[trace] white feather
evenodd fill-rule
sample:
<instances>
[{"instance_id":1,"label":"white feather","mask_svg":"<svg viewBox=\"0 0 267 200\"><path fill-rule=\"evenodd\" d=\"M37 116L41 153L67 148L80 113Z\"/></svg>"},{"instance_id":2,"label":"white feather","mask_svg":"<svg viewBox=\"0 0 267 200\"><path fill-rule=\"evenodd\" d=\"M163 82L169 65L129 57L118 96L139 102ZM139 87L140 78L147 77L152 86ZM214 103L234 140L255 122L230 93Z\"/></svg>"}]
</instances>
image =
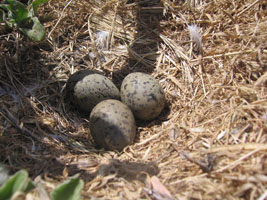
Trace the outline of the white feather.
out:
<instances>
[{"instance_id":1,"label":"white feather","mask_svg":"<svg viewBox=\"0 0 267 200\"><path fill-rule=\"evenodd\" d=\"M107 31L100 31L96 33L95 36L96 40L95 38L95 43L97 47L97 48L102 49L107 47L108 38L109 36L109 32Z\"/></svg>"},{"instance_id":2,"label":"white feather","mask_svg":"<svg viewBox=\"0 0 267 200\"><path fill-rule=\"evenodd\" d=\"M199 27L197 27L197 26L193 24L194 25L188 25L188 27L187 27L190 33L191 39L192 40L197 44L197 49L200 50L202 49L202 37L199 31Z\"/></svg>"},{"instance_id":3,"label":"white feather","mask_svg":"<svg viewBox=\"0 0 267 200\"><path fill-rule=\"evenodd\" d=\"M14 102L19 102L20 98L19 94L17 94L17 92L8 87L4 87L6 86L2 87L0 85L0 89L1 95L0 93L1 97L2 95L6 95L6 94L12 97Z\"/></svg>"}]
</instances>

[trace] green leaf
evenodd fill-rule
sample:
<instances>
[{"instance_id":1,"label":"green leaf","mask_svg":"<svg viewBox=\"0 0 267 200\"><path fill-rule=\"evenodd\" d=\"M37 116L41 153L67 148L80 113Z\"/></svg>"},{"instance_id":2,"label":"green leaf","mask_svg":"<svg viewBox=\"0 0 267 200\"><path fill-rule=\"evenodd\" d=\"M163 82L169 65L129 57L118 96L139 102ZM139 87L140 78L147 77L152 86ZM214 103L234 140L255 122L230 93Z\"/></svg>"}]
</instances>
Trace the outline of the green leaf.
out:
<instances>
[{"instance_id":1,"label":"green leaf","mask_svg":"<svg viewBox=\"0 0 267 200\"><path fill-rule=\"evenodd\" d=\"M78 174L66 181L53 190L51 194L51 200L79 200L81 191L84 185L84 182L81 180L80 179Z\"/></svg>"},{"instance_id":2,"label":"green leaf","mask_svg":"<svg viewBox=\"0 0 267 200\"><path fill-rule=\"evenodd\" d=\"M32 18L33 26L29 28L27 27L20 27L19 30L21 31L31 39L31 40L36 41L40 41L44 39L45 35L45 29L41 23L39 21L37 17L34 17Z\"/></svg>"},{"instance_id":3,"label":"green leaf","mask_svg":"<svg viewBox=\"0 0 267 200\"><path fill-rule=\"evenodd\" d=\"M0 8L5 9L3 10L7 11L11 10L11 6L6 4L0 4Z\"/></svg>"},{"instance_id":4,"label":"green leaf","mask_svg":"<svg viewBox=\"0 0 267 200\"><path fill-rule=\"evenodd\" d=\"M0 22L5 22L5 13L1 8L0 11Z\"/></svg>"},{"instance_id":5,"label":"green leaf","mask_svg":"<svg viewBox=\"0 0 267 200\"><path fill-rule=\"evenodd\" d=\"M7 23L6 15L6 11L7 13L11 8L11 6L6 4L0 4L0 22L4 22Z\"/></svg>"},{"instance_id":6,"label":"green leaf","mask_svg":"<svg viewBox=\"0 0 267 200\"><path fill-rule=\"evenodd\" d=\"M32 1L34 0L28 0L28 4L27 2L28 6L32 5Z\"/></svg>"},{"instance_id":7,"label":"green leaf","mask_svg":"<svg viewBox=\"0 0 267 200\"><path fill-rule=\"evenodd\" d=\"M17 23L21 23L23 21L28 18L28 11L25 5L22 3L18 1L10 0L6 0L6 2L10 5L9 9L10 17L14 19Z\"/></svg>"},{"instance_id":8,"label":"green leaf","mask_svg":"<svg viewBox=\"0 0 267 200\"><path fill-rule=\"evenodd\" d=\"M7 200L11 199L13 195L17 192L24 192L28 191L34 187L33 183L31 181L28 177L28 174L26 170L21 170L9 178L0 188L0 199L3 200Z\"/></svg>"},{"instance_id":9,"label":"green leaf","mask_svg":"<svg viewBox=\"0 0 267 200\"><path fill-rule=\"evenodd\" d=\"M37 0L33 1L32 5L34 13L36 13L37 10L40 5L45 3L49 1L47 0Z\"/></svg>"},{"instance_id":10,"label":"green leaf","mask_svg":"<svg viewBox=\"0 0 267 200\"><path fill-rule=\"evenodd\" d=\"M30 4L28 8L22 3L18 1L12 0L6 0L4 4L0 4L0 22L4 22L9 26L15 28L23 33L31 39L31 40L36 41L40 41L44 39L45 35L45 29L38 19L35 15L35 13L38 7L42 4L47 2L49 0L34 0L36 1L30 0L27 2L30 3Z\"/></svg>"}]
</instances>

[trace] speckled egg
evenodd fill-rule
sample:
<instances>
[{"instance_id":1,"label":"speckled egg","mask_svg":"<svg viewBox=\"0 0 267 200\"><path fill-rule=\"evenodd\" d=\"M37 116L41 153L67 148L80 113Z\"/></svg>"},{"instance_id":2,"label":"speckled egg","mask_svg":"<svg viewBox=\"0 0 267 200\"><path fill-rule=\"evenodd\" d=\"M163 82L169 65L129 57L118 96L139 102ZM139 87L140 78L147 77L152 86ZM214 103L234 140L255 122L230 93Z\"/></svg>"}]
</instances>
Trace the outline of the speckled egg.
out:
<instances>
[{"instance_id":1,"label":"speckled egg","mask_svg":"<svg viewBox=\"0 0 267 200\"><path fill-rule=\"evenodd\" d=\"M165 105L165 97L164 92L161 86L158 81L151 76L147 74L139 72L135 72L130 74L126 76L122 83L121 88L121 99L124 103L130 107L136 117L137 118L143 120L151 120L155 118L160 114L163 109Z\"/></svg>"},{"instance_id":2,"label":"speckled egg","mask_svg":"<svg viewBox=\"0 0 267 200\"><path fill-rule=\"evenodd\" d=\"M66 88L67 94L69 95L71 102L81 110L85 112L91 112L94 106L100 102L107 99L120 99L120 93L118 89L112 81L106 77L97 72L90 70L81 70L71 75L67 83Z\"/></svg>"},{"instance_id":3,"label":"speckled egg","mask_svg":"<svg viewBox=\"0 0 267 200\"><path fill-rule=\"evenodd\" d=\"M121 151L125 147L133 143L136 132L136 128L134 116L132 112L128 106L121 102L113 99L108 99L110 100L105 100L96 105L93 109L90 115L90 131L93 138L96 144L108 150L116 150Z\"/></svg>"}]
</instances>

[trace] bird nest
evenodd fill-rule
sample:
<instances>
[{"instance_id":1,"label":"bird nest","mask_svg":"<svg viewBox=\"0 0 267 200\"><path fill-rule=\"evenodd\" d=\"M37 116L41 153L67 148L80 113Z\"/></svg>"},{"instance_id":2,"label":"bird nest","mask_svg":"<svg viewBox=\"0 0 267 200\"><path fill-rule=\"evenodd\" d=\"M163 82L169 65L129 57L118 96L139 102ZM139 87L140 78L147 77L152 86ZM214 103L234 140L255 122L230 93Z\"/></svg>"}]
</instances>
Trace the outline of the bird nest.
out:
<instances>
[{"instance_id":1,"label":"bird nest","mask_svg":"<svg viewBox=\"0 0 267 200\"><path fill-rule=\"evenodd\" d=\"M1 23L0 28L0 131L0 161L9 169L11 174L20 169L26 169L30 176L50 191L65 179L78 173L85 183L82 193L83 199L267 199L267 127L267 70L267 17L266 2L261 0L239 0L235 1L221 0L191 0L181 1L165 0L157 1L141 0L137 1L113 0L77 0L61 1L51 0L41 8L37 13L47 32L46 39L38 43L31 42L15 31L7 30ZM137 121L137 133L134 144L127 147L121 152L103 150L96 147L90 135L89 118L86 114L80 113L66 99L65 85L69 76L75 72L83 69L92 69L100 71L110 78L119 87L124 77L129 73L138 71L148 73L157 79L164 88L167 104L160 116L151 122ZM38 188L30 193L37 199L42 199Z\"/></svg>"}]
</instances>

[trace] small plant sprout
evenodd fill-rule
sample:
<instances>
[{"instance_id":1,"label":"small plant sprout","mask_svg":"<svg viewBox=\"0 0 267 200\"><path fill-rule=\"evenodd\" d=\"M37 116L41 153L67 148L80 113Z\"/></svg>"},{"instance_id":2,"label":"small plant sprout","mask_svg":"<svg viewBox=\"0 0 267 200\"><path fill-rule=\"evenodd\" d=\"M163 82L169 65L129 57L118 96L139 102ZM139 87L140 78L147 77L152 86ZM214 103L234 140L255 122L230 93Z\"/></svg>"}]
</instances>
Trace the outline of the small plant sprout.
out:
<instances>
[{"instance_id":1,"label":"small plant sprout","mask_svg":"<svg viewBox=\"0 0 267 200\"><path fill-rule=\"evenodd\" d=\"M0 4L0 22L4 22L7 26L14 28L19 31L26 35L28 37L33 41L40 41L44 39L45 35L45 29L41 23L40 22L36 15L36 13L38 6L42 4L47 2L49 0L29 0L28 2L28 6L27 6L20 2L15 0L6 0L5 2Z\"/></svg>"},{"instance_id":2,"label":"small plant sprout","mask_svg":"<svg viewBox=\"0 0 267 200\"><path fill-rule=\"evenodd\" d=\"M0 187L0 200L19 199L16 197L20 195L27 196L29 195L34 188L40 188L41 186L38 182L32 181L28 173L25 169L23 169L19 171L15 174L11 176L9 176L8 177L7 171L3 171L2 166L0 164L0 175L3 175L3 172L5 173L4 176L7 176ZM50 194L50 199L53 200L77 200L81 199L81 193L84 185L84 181L79 178L79 174L76 174L64 182L58 185ZM42 195L44 198L44 195L48 197L47 191L46 190L42 190ZM29 199L27 198L22 198L25 199ZM39 189L38 190L35 191L39 191Z\"/></svg>"},{"instance_id":3,"label":"small plant sprout","mask_svg":"<svg viewBox=\"0 0 267 200\"><path fill-rule=\"evenodd\" d=\"M198 28L197 26L193 24L194 25L188 25L188 27L187 27L189 31L191 39L191 40L195 42L197 46L197 51L200 51L198 52L202 51L202 37L199 30L199 26Z\"/></svg>"}]
</instances>

